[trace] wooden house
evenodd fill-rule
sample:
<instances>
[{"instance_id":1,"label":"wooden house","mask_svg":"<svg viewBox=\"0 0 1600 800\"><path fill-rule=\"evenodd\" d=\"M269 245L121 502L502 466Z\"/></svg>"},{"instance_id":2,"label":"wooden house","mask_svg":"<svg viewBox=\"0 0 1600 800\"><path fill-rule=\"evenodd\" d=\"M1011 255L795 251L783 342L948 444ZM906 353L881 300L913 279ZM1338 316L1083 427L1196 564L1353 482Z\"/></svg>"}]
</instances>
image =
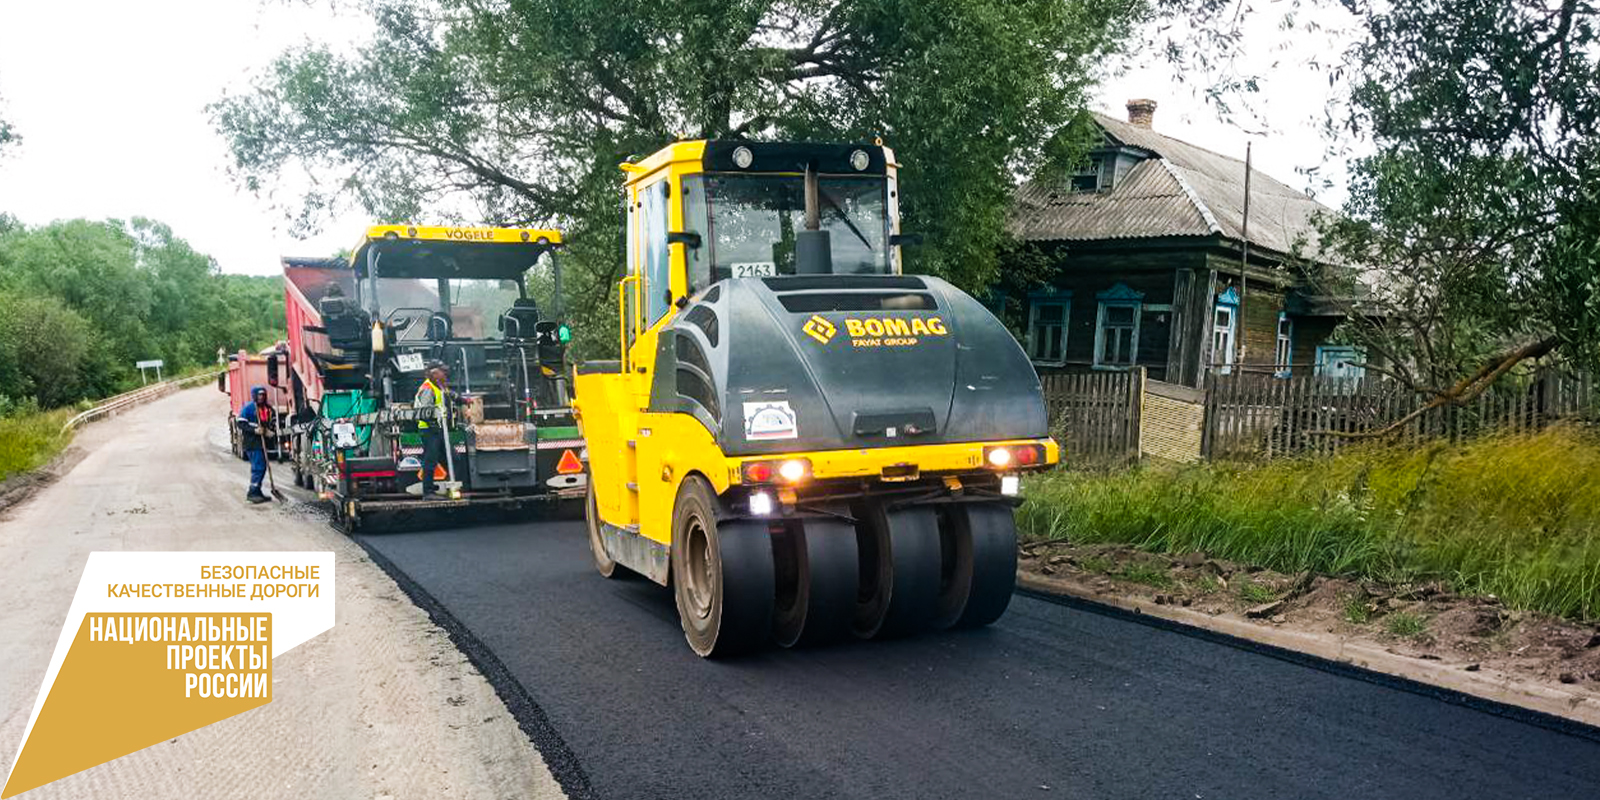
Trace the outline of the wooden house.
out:
<instances>
[{"instance_id":1,"label":"wooden house","mask_svg":"<svg viewBox=\"0 0 1600 800\"><path fill-rule=\"evenodd\" d=\"M1256 170L1249 179L1248 267L1244 269L1246 164L1242 159L1218 154L1153 130L1154 100L1129 101L1127 121L1095 114L1104 141L1090 152L1087 167L1063 182L1030 182L1019 187L1011 221L1012 232L1044 256L1051 269L1045 283L1017 292L1025 329L1024 344L1041 372L1126 369L1142 364L1153 379L1199 387L1208 371L1359 376L1355 350L1327 341L1342 319L1341 305L1316 296L1298 275L1293 259L1318 263L1316 215L1333 212L1306 195Z\"/></svg>"}]
</instances>

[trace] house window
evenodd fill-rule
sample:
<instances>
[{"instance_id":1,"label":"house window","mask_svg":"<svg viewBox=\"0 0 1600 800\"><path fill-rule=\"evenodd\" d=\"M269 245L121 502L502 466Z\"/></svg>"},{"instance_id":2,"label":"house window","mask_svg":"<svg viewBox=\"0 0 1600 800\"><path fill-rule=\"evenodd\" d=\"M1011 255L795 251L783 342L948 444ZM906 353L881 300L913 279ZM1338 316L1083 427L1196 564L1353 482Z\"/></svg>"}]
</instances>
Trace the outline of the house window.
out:
<instances>
[{"instance_id":1,"label":"house window","mask_svg":"<svg viewBox=\"0 0 1600 800\"><path fill-rule=\"evenodd\" d=\"M1315 374L1320 377L1347 379L1359 379L1365 376L1364 362L1365 356L1358 347L1349 345L1325 345L1317 347L1316 354Z\"/></svg>"},{"instance_id":2,"label":"house window","mask_svg":"<svg viewBox=\"0 0 1600 800\"><path fill-rule=\"evenodd\" d=\"M1230 374L1236 358L1235 346L1237 330L1238 293L1232 286L1218 297L1214 306L1212 333L1212 363L1220 374Z\"/></svg>"},{"instance_id":3,"label":"house window","mask_svg":"<svg viewBox=\"0 0 1600 800\"><path fill-rule=\"evenodd\" d=\"M1098 190L1101 165L1101 159L1095 158L1090 160L1071 175L1071 187L1074 192L1092 192Z\"/></svg>"},{"instance_id":4,"label":"house window","mask_svg":"<svg viewBox=\"0 0 1600 800\"><path fill-rule=\"evenodd\" d=\"M1130 367L1136 363L1139 334L1139 326L1143 294L1131 289L1124 284L1119 283L1113 288L1098 295L1099 302L1096 329L1096 341L1094 363L1095 368L1118 369Z\"/></svg>"},{"instance_id":5,"label":"house window","mask_svg":"<svg viewBox=\"0 0 1600 800\"><path fill-rule=\"evenodd\" d=\"M1036 363L1059 365L1065 363L1068 328L1070 317L1070 293L1037 294L1030 298L1028 334L1029 355Z\"/></svg>"},{"instance_id":6,"label":"house window","mask_svg":"<svg viewBox=\"0 0 1600 800\"><path fill-rule=\"evenodd\" d=\"M1280 312L1278 320L1275 357L1276 373L1278 377L1290 377L1292 373L1292 359L1293 321L1284 313Z\"/></svg>"}]
</instances>

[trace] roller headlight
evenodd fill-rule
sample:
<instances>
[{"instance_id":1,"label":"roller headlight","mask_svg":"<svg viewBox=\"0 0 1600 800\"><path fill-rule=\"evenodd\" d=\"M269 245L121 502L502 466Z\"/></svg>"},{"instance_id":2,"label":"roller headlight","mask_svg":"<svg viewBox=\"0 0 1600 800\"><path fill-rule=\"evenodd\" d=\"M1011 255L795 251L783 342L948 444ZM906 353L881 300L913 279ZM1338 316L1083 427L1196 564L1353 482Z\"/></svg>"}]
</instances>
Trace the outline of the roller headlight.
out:
<instances>
[{"instance_id":1,"label":"roller headlight","mask_svg":"<svg viewBox=\"0 0 1600 800\"><path fill-rule=\"evenodd\" d=\"M804 460L792 459L781 463L778 471L781 478L790 483L794 483L804 480L809 472L809 466Z\"/></svg>"}]
</instances>

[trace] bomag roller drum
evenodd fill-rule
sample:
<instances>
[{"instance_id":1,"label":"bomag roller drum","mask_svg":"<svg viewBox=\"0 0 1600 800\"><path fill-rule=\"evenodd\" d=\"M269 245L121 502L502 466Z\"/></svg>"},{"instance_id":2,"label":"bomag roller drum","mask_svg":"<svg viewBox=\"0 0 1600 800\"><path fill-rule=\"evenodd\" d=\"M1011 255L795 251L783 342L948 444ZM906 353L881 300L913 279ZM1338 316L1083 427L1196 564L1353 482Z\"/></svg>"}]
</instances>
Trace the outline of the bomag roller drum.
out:
<instances>
[{"instance_id":1,"label":"bomag roller drum","mask_svg":"<svg viewBox=\"0 0 1600 800\"><path fill-rule=\"evenodd\" d=\"M618 292L622 359L577 365L574 404L590 456L589 543L602 576L634 571L672 589L686 640L702 657L744 652L772 643L787 647L987 625L1002 617L1014 589L1020 475L1057 462L1038 377L1016 340L990 312L961 290L938 278L901 274L893 154L883 146L682 142L626 168L630 265Z\"/></svg>"}]
</instances>

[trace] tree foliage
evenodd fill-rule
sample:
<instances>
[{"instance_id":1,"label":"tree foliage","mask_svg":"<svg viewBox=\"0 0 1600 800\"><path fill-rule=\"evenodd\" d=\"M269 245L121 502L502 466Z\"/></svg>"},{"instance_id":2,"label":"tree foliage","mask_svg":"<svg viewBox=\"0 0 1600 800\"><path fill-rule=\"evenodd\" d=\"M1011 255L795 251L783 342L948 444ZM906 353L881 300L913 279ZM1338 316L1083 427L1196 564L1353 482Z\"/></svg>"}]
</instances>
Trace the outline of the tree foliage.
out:
<instances>
[{"instance_id":1,"label":"tree foliage","mask_svg":"<svg viewBox=\"0 0 1600 800\"><path fill-rule=\"evenodd\" d=\"M93 380L91 375L100 360L101 343L92 326L84 317L54 298L23 295L10 297L0 308L0 385L7 388L0 392L9 407L11 401L31 398L38 406L51 407L68 404L82 398Z\"/></svg>"},{"instance_id":2,"label":"tree foliage","mask_svg":"<svg viewBox=\"0 0 1600 800\"><path fill-rule=\"evenodd\" d=\"M618 164L684 137L826 140L885 140L907 166L902 179L906 227L927 234L914 266L976 289L994 278L1013 181L1069 151L1093 77L1145 12L1144 0L687 0L673 4L635 0L364 0L377 34L349 55L312 45L283 53L247 89L213 105L215 124L231 145L235 177L248 189L282 198L300 225L315 228L333 207L350 201L384 222L454 214L496 224L553 223L569 229L572 306L600 336L614 327L602 318L621 262Z\"/></svg>"},{"instance_id":3,"label":"tree foliage","mask_svg":"<svg viewBox=\"0 0 1600 800\"><path fill-rule=\"evenodd\" d=\"M1366 33L1348 54L1349 112L1332 134L1370 136L1376 152L1355 162L1347 217L1332 226L1331 239L1352 262L1373 265L1388 312L1385 324L1364 326L1357 334L1370 348L1388 354L1396 372L1417 387L1464 398L1520 360L1554 353L1589 366L1600 365L1600 94L1600 55L1595 6L1587 2L1426 0L1381 6L1356 5Z\"/></svg>"},{"instance_id":4,"label":"tree foliage","mask_svg":"<svg viewBox=\"0 0 1600 800\"><path fill-rule=\"evenodd\" d=\"M213 362L219 347L230 350L261 345L282 334L283 311L280 279L220 274L211 258L199 253L162 223L136 218L130 222L70 220L32 228L0 218L0 307L0 394L15 400L32 398L44 408L111 394L138 383L137 360L162 359L170 372Z\"/></svg>"},{"instance_id":5,"label":"tree foliage","mask_svg":"<svg viewBox=\"0 0 1600 800\"><path fill-rule=\"evenodd\" d=\"M4 155L11 146L20 143L21 138L14 125L3 116L0 116L0 155Z\"/></svg>"}]
</instances>

